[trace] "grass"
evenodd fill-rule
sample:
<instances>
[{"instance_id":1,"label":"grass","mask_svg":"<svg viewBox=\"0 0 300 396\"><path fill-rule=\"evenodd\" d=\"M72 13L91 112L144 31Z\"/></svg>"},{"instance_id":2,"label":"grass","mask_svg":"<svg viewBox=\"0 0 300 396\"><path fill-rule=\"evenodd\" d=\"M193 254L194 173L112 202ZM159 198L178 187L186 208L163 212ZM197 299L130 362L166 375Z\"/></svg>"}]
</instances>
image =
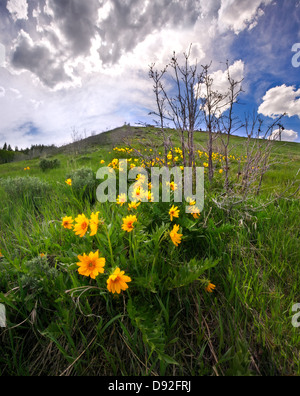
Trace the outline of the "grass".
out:
<instances>
[{"instance_id":1,"label":"grass","mask_svg":"<svg viewBox=\"0 0 300 396\"><path fill-rule=\"evenodd\" d=\"M128 214L127 206L97 203L90 195L81 198L65 182L67 176L81 167L87 167L96 172L102 158L108 163L115 155L112 144L124 135L124 130L120 129L101 146L94 139L80 155L57 153L54 157L62 163L60 168L42 172L39 168L39 159L0 166L1 209L0 214L0 250L4 257L0 261L0 302L6 306L7 327L0 330L0 375L79 375L148 375L189 376L240 375L255 376L300 375L299 355L300 331L292 326L292 306L300 301L299 283L300 279L299 196L274 200L277 194L285 189L290 181L296 181L300 163L299 146L295 144L274 142L274 159L283 164L273 166L264 180L262 195L251 198L252 212L247 214L240 206L229 213L217 207L213 200L215 192L206 184L205 207L198 222L182 215L177 221L183 231L183 240L178 249L173 245L168 234L171 228L168 212L169 204L142 204L137 211L138 222L132 235L121 231L122 218ZM78 275L77 255L98 250L107 261L107 272L116 264L133 278L128 290L119 296L110 294L106 288L106 277L100 275L95 281ZM80 238L60 225L63 216L89 215L98 210L105 223L96 236ZM153 133L146 133L145 141L137 143L137 130L131 141L138 147L160 142ZM237 137L231 142L234 155L244 155L245 140ZM217 286L213 294L206 293L205 286L209 280ZM197 143L200 147L205 145L207 135L198 133ZM21 177L23 194L19 193L16 180ZM31 188L32 177L36 177L34 195ZM261 206L270 199L275 201L261 210ZM4 188L8 179L10 188ZM30 171L23 171L29 165Z\"/></svg>"}]
</instances>

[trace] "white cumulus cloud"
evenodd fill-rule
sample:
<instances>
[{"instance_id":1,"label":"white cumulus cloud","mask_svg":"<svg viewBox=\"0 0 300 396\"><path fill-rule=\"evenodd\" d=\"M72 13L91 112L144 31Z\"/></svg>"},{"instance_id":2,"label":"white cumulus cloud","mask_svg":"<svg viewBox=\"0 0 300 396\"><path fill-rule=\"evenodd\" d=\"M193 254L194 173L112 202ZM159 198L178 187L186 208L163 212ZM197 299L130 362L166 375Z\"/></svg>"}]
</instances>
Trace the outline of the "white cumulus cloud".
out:
<instances>
[{"instance_id":1,"label":"white cumulus cloud","mask_svg":"<svg viewBox=\"0 0 300 396\"><path fill-rule=\"evenodd\" d=\"M291 142L295 142L298 138L298 133L292 130L285 130L281 132L281 139L282 141ZM280 140L280 132L278 128L277 130L273 131L273 132L269 139L272 140Z\"/></svg>"},{"instance_id":2,"label":"white cumulus cloud","mask_svg":"<svg viewBox=\"0 0 300 396\"><path fill-rule=\"evenodd\" d=\"M295 86L286 86L285 84L268 90L263 98L263 102L258 109L258 113L268 117L275 118L285 113L289 117L298 116L300 119L300 89L297 90Z\"/></svg>"},{"instance_id":3,"label":"white cumulus cloud","mask_svg":"<svg viewBox=\"0 0 300 396\"><path fill-rule=\"evenodd\" d=\"M28 18L28 5L27 0L8 0L7 5L7 9L11 14L14 21L18 20L19 19L23 19L27 20Z\"/></svg>"},{"instance_id":4,"label":"white cumulus cloud","mask_svg":"<svg viewBox=\"0 0 300 396\"><path fill-rule=\"evenodd\" d=\"M229 28L234 31L234 33L238 34L242 31L247 28L251 29L256 26L260 17L264 15L264 11L261 7L272 3L272 0L222 0L221 7L219 11L219 26L220 30L225 30Z\"/></svg>"},{"instance_id":5,"label":"white cumulus cloud","mask_svg":"<svg viewBox=\"0 0 300 396\"><path fill-rule=\"evenodd\" d=\"M0 49L0 80L6 91L5 95L0 91L1 100L0 111L0 145L9 139L12 145L25 146L38 141L59 144L70 140L70 130L72 126L93 131L99 131L128 122L144 121L155 105L151 81L148 77L149 64L155 63L159 70L167 64L175 49L178 56L187 50L192 42L191 62L198 61L200 65L212 62L212 69L216 89L222 93L228 89L227 73L217 63L229 59L231 76L236 80L241 80L245 73L243 60L233 62L243 56L231 55L231 48L238 33L252 28L264 17L265 7L272 0L161 0L5 0L7 11L0 7L0 33L3 53L5 45L6 57L2 56L2 62L5 67L1 67L1 44ZM33 125L42 133L38 136L24 136L22 125Z\"/></svg>"}]
</instances>

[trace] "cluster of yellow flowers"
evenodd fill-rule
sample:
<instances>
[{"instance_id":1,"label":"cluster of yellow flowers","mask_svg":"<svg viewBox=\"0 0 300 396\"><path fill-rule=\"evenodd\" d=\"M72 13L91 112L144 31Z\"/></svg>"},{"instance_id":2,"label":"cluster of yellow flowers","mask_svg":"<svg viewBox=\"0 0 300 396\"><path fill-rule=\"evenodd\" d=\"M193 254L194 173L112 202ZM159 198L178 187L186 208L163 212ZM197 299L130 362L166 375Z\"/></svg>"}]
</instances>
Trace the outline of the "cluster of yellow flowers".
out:
<instances>
[{"instance_id":1,"label":"cluster of yellow flowers","mask_svg":"<svg viewBox=\"0 0 300 396\"><path fill-rule=\"evenodd\" d=\"M193 219L199 219L200 217L200 210L195 206L196 202L190 199L189 205L192 207L188 209L189 213L195 218ZM173 218L179 218L179 215L180 211L177 206L176 208L173 204L169 212L171 223L173 220Z\"/></svg>"},{"instance_id":2,"label":"cluster of yellow flowers","mask_svg":"<svg viewBox=\"0 0 300 396\"><path fill-rule=\"evenodd\" d=\"M113 159L109 165L107 166L112 168L114 169L118 169L119 167L119 160L117 159Z\"/></svg>"},{"instance_id":3,"label":"cluster of yellow flowers","mask_svg":"<svg viewBox=\"0 0 300 396\"><path fill-rule=\"evenodd\" d=\"M150 168L156 166L173 166L175 165L180 166L181 170L185 170L182 165L183 153L179 147L176 147L167 153L167 161L161 157L162 153L159 151L158 156L153 154L153 149L136 150L136 152L140 157L139 159L135 159L131 158L128 159L129 162L135 161L136 162L140 161L140 167L146 168ZM219 169L219 174L223 174L224 170L223 171L222 165L226 158L225 156L217 152L212 152L212 161L220 164L216 166L221 166L221 169ZM198 150L197 152L200 160L205 160L200 164L196 163L197 166L201 165L205 168L209 168L209 165L207 161L209 157L208 153L203 151ZM132 154L133 150L127 147L123 148L116 147L113 151L120 153ZM230 155L227 157L229 161L243 161L248 157ZM114 169L118 169L118 159L115 159L108 165ZM143 156L148 150L150 156L153 157L149 160L145 159ZM130 165L130 169L134 168L137 164L131 163Z\"/></svg>"},{"instance_id":4,"label":"cluster of yellow flowers","mask_svg":"<svg viewBox=\"0 0 300 396\"><path fill-rule=\"evenodd\" d=\"M129 233L133 231L134 229L134 225L138 220L136 216L135 215L131 215L124 218L123 217L123 222L122 229L127 232ZM179 225L174 225L173 229L169 234L172 241L176 247L181 243L181 239L183 235L178 233L179 229ZM173 213L173 217L180 217L179 216L179 211L175 210ZM177 215L178 212L178 216Z\"/></svg>"},{"instance_id":5,"label":"cluster of yellow flowers","mask_svg":"<svg viewBox=\"0 0 300 396\"><path fill-rule=\"evenodd\" d=\"M152 186L151 183L148 183L148 190L144 190L142 186L143 185L145 184L146 176L141 174L137 176L137 182L135 183L135 187L132 193L132 202L129 206L128 208L129 210L133 209L137 209L141 202L141 201L145 201L154 202L154 196L152 192L151 191ZM127 196L123 193L118 196L116 201L118 205L123 206L127 201Z\"/></svg>"},{"instance_id":6,"label":"cluster of yellow flowers","mask_svg":"<svg viewBox=\"0 0 300 396\"><path fill-rule=\"evenodd\" d=\"M68 216L63 218L62 225L65 229L69 229L74 231L77 236L84 237L90 227L90 236L96 235L100 224L104 224L103 220L99 220L99 212L92 213L90 219L83 214L79 215L75 220L75 225L73 225L74 221L72 217ZM104 257L99 257L99 251L95 252L90 252L88 256L84 253L83 255L78 255L79 262L77 264L79 274L94 279L100 274L103 274L106 261ZM107 289L112 293L120 294L122 290L127 290L127 283L131 282L131 278L125 275L125 272L120 270L120 268L114 268L109 276L107 280ZM128 222L128 230L130 226Z\"/></svg>"},{"instance_id":7,"label":"cluster of yellow flowers","mask_svg":"<svg viewBox=\"0 0 300 396\"><path fill-rule=\"evenodd\" d=\"M166 165L171 166L175 160L175 162L180 161L180 158L184 158L182 156L182 150L179 148L174 148L174 153L178 154L173 158L173 156L172 151L169 152L167 157L169 161L166 164L166 161L159 157L163 154L160 151L158 154L159 156L154 156L153 149L146 149L146 148L142 150L137 149L136 152L140 158L138 159L128 158L128 162L134 161L135 162L139 162L140 160L140 166L144 168L149 167L153 167L156 165ZM121 153L132 154L133 150L127 147L123 148L115 147L113 150L116 152ZM149 156L150 156L154 157L150 160L146 160L143 155L147 153L145 152L149 152ZM130 166L131 169L135 167L136 166L133 162ZM112 163L108 165L113 167L113 163ZM172 163L171 160L174 160Z\"/></svg>"},{"instance_id":8,"label":"cluster of yellow flowers","mask_svg":"<svg viewBox=\"0 0 300 396\"><path fill-rule=\"evenodd\" d=\"M90 219L83 214L79 214L75 221L70 215L63 218L62 225L65 229L69 229L82 238L90 231L90 236L96 235L101 224L104 225L104 221L99 219L99 212L91 214ZM128 161L131 169L139 165L144 168L153 166L157 164L173 165L178 164L183 169L182 163L183 155L181 148L175 148L167 153L167 161L159 157L162 153L157 156L153 154L153 149L148 149L152 155L152 159L148 161L145 159L141 150L137 150L140 154L140 159L129 158ZM78 270L79 274L95 279L100 274L104 274L106 261L104 257L99 257L99 251L87 254L79 255ZM132 202L128 202L128 211L137 210L143 202L154 202L151 183L146 184L146 176L141 174L137 176L137 182L141 182L135 188L132 193ZM122 290L129 289L127 283L131 282L131 278L125 275L125 272L115 266L112 270L107 279L107 289L112 293L116 293L120 294ZM138 224L138 215L128 215L122 219L123 221L121 228L124 232L131 233L134 231L136 223ZM174 224L172 229L168 231L169 236L173 244L177 247L182 243L183 234L180 231L180 225ZM195 219L199 219L200 213L194 200L188 199L189 207L189 212ZM169 210L170 221L172 222L180 217L180 211L178 206L173 205ZM120 160L114 157L108 165L111 169L120 170ZM127 194L120 194L117 198L117 205L122 206L127 203L128 199ZM125 154L132 154L133 150L127 147L123 148L114 147L114 152ZM212 293L216 287L208 280L205 289L208 293ZM218 153L213 153L213 161L217 161L222 162L226 158ZM174 182L167 183L172 191L177 191L178 185ZM204 157L208 159L208 154L204 152L198 151L199 159ZM71 186L73 181L69 179L65 182ZM209 166L207 162L203 162L203 166L207 168ZM101 160L100 164L105 164L105 160ZM219 173L223 174L223 169L219 169ZM230 156L230 159L235 160L235 157Z\"/></svg>"},{"instance_id":9,"label":"cluster of yellow flowers","mask_svg":"<svg viewBox=\"0 0 300 396\"><path fill-rule=\"evenodd\" d=\"M128 204L128 210L136 210L141 204L141 200L146 197L147 201L153 201L153 194L149 191L144 191L140 184L134 190L132 194L133 202ZM137 222L137 217L132 215L122 219L123 221L122 229L128 232L132 232L134 228L134 223ZM173 243L177 246L181 243L181 238L183 235L178 233L179 228L176 224L170 234L171 239ZM200 210L195 206L196 202L190 198L188 198L187 201L192 208L189 208L189 213L196 219L200 219ZM173 205L169 211L170 219L171 223L175 218L179 218L180 210ZM117 205L123 206L127 201L127 197L125 193L119 195L117 199ZM172 191L176 191L178 187L177 183L171 182L166 184L169 185ZM137 181L141 183L145 183L145 175L139 174L137 177ZM148 187L151 191L151 183L149 183Z\"/></svg>"},{"instance_id":10,"label":"cluster of yellow flowers","mask_svg":"<svg viewBox=\"0 0 300 396\"><path fill-rule=\"evenodd\" d=\"M114 147L116 148L112 149L116 152L121 153L131 154L133 151L134 150L127 147L123 148Z\"/></svg>"},{"instance_id":11,"label":"cluster of yellow flowers","mask_svg":"<svg viewBox=\"0 0 300 396\"><path fill-rule=\"evenodd\" d=\"M90 236L93 236L97 234L98 228L100 224L103 224L103 220L99 220L99 212L95 212L97 213L92 213L90 219L87 218L84 214L78 215L78 216L75 220L75 225L73 225L74 221L72 217L68 216L64 217L62 221L62 225L65 229L69 229L74 231L77 236L78 234L81 238L85 236L88 231L89 227L90 229Z\"/></svg>"},{"instance_id":12,"label":"cluster of yellow flowers","mask_svg":"<svg viewBox=\"0 0 300 396\"><path fill-rule=\"evenodd\" d=\"M104 257L99 257L99 251L95 252L92 252L88 255L84 254L82 255L78 255L79 262L77 263L78 269L79 274L87 277L91 277L91 279L95 279L100 274L104 274L106 261ZM125 272L120 270L120 268L115 268L109 276L107 280L107 287L108 291L114 294L120 294L122 290L124 291L128 289L127 283L132 282L131 278L125 275Z\"/></svg>"},{"instance_id":13,"label":"cluster of yellow flowers","mask_svg":"<svg viewBox=\"0 0 300 396\"><path fill-rule=\"evenodd\" d=\"M179 147L175 147L167 153L167 161L161 157L162 153L160 151L158 154L159 156L153 154L153 149L135 150L140 158L138 159L129 158L128 161L140 162L140 166L144 168L150 168L156 166L170 166L175 165L180 166L181 170L185 170L182 165L183 153ZM219 174L223 174L224 170L223 171L222 165L226 158L223 154L216 152L212 152L212 160L214 163L218 163L217 167L221 165L221 169L219 169ZM203 167L208 168L209 166L208 161L209 155L207 152L198 150L197 152L200 160L204 158L204 162L200 162ZM240 156L228 155L227 158L230 161L238 161L238 162L246 160L248 156ZM132 154L133 150L127 147L123 148L115 147L113 151L120 153ZM118 164L118 160L114 159L111 164L108 165L117 170ZM153 159L147 160L142 156L149 150L149 155L151 155ZM131 163L130 169L134 168L137 164ZM201 164L195 164L199 166Z\"/></svg>"},{"instance_id":14,"label":"cluster of yellow flowers","mask_svg":"<svg viewBox=\"0 0 300 396\"><path fill-rule=\"evenodd\" d=\"M120 164L119 159L114 158L108 165L108 167L112 169L123 171L123 170L120 166ZM136 164L132 163L130 165L130 169L134 169L132 168L136 167ZM134 159L130 158L132 159L128 159L128 162L130 162ZM140 160L136 159L133 161L137 162ZM104 161L99 163L103 164L106 162Z\"/></svg>"},{"instance_id":15,"label":"cluster of yellow flowers","mask_svg":"<svg viewBox=\"0 0 300 396\"><path fill-rule=\"evenodd\" d=\"M142 159L142 166L145 167L153 167L157 165L161 165L159 166L165 165L170 166L172 165L181 163L182 157L183 159L182 150L179 148L174 148L173 152L169 151L167 155L167 162L164 158L158 157L163 154L160 151L158 154L159 156L156 156L152 158L152 159L148 161L144 159ZM150 153L152 154L153 150L149 149Z\"/></svg>"},{"instance_id":16,"label":"cluster of yellow flowers","mask_svg":"<svg viewBox=\"0 0 300 396\"><path fill-rule=\"evenodd\" d=\"M118 196L117 201L116 201L118 205L123 206L127 201L127 196L124 194L122 194ZM141 204L141 202L137 202L136 200L128 204L128 210L136 210ZM138 195L138 191L137 194L135 195Z\"/></svg>"},{"instance_id":17,"label":"cluster of yellow flowers","mask_svg":"<svg viewBox=\"0 0 300 396\"><path fill-rule=\"evenodd\" d=\"M183 235L178 233L180 227L178 225L174 225L173 229L170 233L170 235L171 239L175 246L177 246L181 243L181 239ZM200 213L199 209L195 206L196 202L191 199L187 199L189 200L189 205L194 207L190 210L190 212L194 218L195 219L199 219L200 215ZM180 214L180 210L176 207L173 205L169 211L170 219L171 222L173 222L174 218L179 218Z\"/></svg>"},{"instance_id":18,"label":"cluster of yellow flowers","mask_svg":"<svg viewBox=\"0 0 300 396\"><path fill-rule=\"evenodd\" d=\"M212 155L212 160L215 162L219 161L220 162L225 161L226 159L226 156L223 155L217 152L213 152ZM239 156L229 155L227 158L228 160L239 161L243 161L247 159L247 156ZM209 156L207 152L205 152L198 150L197 152L200 160L204 156L205 158L209 158Z\"/></svg>"},{"instance_id":19,"label":"cluster of yellow flowers","mask_svg":"<svg viewBox=\"0 0 300 396\"><path fill-rule=\"evenodd\" d=\"M26 167L25 169L24 167L24 171L30 170L30 167Z\"/></svg>"}]
</instances>

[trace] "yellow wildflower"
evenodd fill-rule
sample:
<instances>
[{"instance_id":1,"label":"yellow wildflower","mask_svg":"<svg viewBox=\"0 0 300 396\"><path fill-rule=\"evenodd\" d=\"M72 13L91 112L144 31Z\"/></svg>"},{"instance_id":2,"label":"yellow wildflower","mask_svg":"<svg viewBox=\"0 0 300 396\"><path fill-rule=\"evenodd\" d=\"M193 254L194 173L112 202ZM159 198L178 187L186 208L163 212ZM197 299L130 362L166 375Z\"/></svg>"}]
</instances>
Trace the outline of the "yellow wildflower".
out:
<instances>
[{"instance_id":1,"label":"yellow wildflower","mask_svg":"<svg viewBox=\"0 0 300 396\"><path fill-rule=\"evenodd\" d=\"M214 284L210 283L209 284L206 288L205 290L209 293L213 293L214 289L215 291L216 286Z\"/></svg>"},{"instance_id":2,"label":"yellow wildflower","mask_svg":"<svg viewBox=\"0 0 300 396\"><path fill-rule=\"evenodd\" d=\"M150 202L154 202L154 194L150 191L149 191L145 193L145 197L146 196L148 201Z\"/></svg>"},{"instance_id":3,"label":"yellow wildflower","mask_svg":"<svg viewBox=\"0 0 300 396\"><path fill-rule=\"evenodd\" d=\"M196 205L196 201L189 197L187 198L187 202L188 202L190 206L195 206Z\"/></svg>"},{"instance_id":4,"label":"yellow wildflower","mask_svg":"<svg viewBox=\"0 0 300 396\"><path fill-rule=\"evenodd\" d=\"M140 186L136 188L135 188L132 194L132 198L135 200L141 201L145 195L145 191Z\"/></svg>"},{"instance_id":5,"label":"yellow wildflower","mask_svg":"<svg viewBox=\"0 0 300 396\"><path fill-rule=\"evenodd\" d=\"M194 218L195 219L199 219L200 217L200 211L197 207L193 206L194 207L187 209L189 210L189 214L190 212Z\"/></svg>"},{"instance_id":6,"label":"yellow wildflower","mask_svg":"<svg viewBox=\"0 0 300 396\"><path fill-rule=\"evenodd\" d=\"M71 230L73 228L73 224L71 224L75 221L71 218L73 217L64 217L62 221L62 225L65 229L69 229Z\"/></svg>"},{"instance_id":7,"label":"yellow wildflower","mask_svg":"<svg viewBox=\"0 0 300 396\"><path fill-rule=\"evenodd\" d=\"M127 202L127 198L126 194L122 193L124 194L119 195L116 202L117 202L118 205L122 206Z\"/></svg>"},{"instance_id":8,"label":"yellow wildflower","mask_svg":"<svg viewBox=\"0 0 300 396\"><path fill-rule=\"evenodd\" d=\"M133 225L136 221L137 223L137 217L132 215L123 218L123 223L122 228L123 230L128 232L128 233L133 231L134 227Z\"/></svg>"},{"instance_id":9,"label":"yellow wildflower","mask_svg":"<svg viewBox=\"0 0 300 396\"><path fill-rule=\"evenodd\" d=\"M99 212L96 212L91 214L91 218L89 222L90 228L91 231L90 236L93 236L97 234L98 229L100 221L99 220L98 215L99 217Z\"/></svg>"},{"instance_id":10,"label":"yellow wildflower","mask_svg":"<svg viewBox=\"0 0 300 396\"><path fill-rule=\"evenodd\" d=\"M168 182L165 184L169 185L172 191L176 191L178 187L177 183L176 185L175 182L168 183L170 182Z\"/></svg>"},{"instance_id":11,"label":"yellow wildflower","mask_svg":"<svg viewBox=\"0 0 300 396\"><path fill-rule=\"evenodd\" d=\"M176 247L181 243L181 239L183 235L178 233L180 227L178 225L174 225L173 229L170 233L170 236L172 241Z\"/></svg>"},{"instance_id":12,"label":"yellow wildflower","mask_svg":"<svg viewBox=\"0 0 300 396\"><path fill-rule=\"evenodd\" d=\"M180 210L179 212L178 207L176 207L173 205L170 210L169 212L170 218L171 221L173 221L174 216L175 218L179 218L179 216Z\"/></svg>"},{"instance_id":13,"label":"yellow wildflower","mask_svg":"<svg viewBox=\"0 0 300 396\"><path fill-rule=\"evenodd\" d=\"M79 274L88 277L90 276L93 280L94 279L100 274L104 273L105 262L105 258L99 258L99 250L95 253L91 252L88 256L86 254L82 255L84 256L78 255L78 259L81 261L76 264L80 267L78 270Z\"/></svg>"},{"instance_id":14,"label":"yellow wildflower","mask_svg":"<svg viewBox=\"0 0 300 396\"><path fill-rule=\"evenodd\" d=\"M80 215L75 219L76 223L74 227L74 230L75 234L81 236L79 237L83 237L86 233L88 230L89 223L89 219L83 214L81 215Z\"/></svg>"},{"instance_id":15,"label":"yellow wildflower","mask_svg":"<svg viewBox=\"0 0 300 396\"><path fill-rule=\"evenodd\" d=\"M127 283L131 282L132 281L130 277L126 276L124 271L121 271L119 267L112 273L114 274L110 275L107 281L107 288L111 293L116 294L114 293L120 294L122 290L124 291L128 289L128 287Z\"/></svg>"},{"instance_id":16,"label":"yellow wildflower","mask_svg":"<svg viewBox=\"0 0 300 396\"><path fill-rule=\"evenodd\" d=\"M141 204L141 202L137 203L139 202L134 201L132 202L128 205L128 210L132 210L132 209L136 210Z\"/></svg>"},{"instance_id":17,"label":"yellow wildflower","mask_svg":"<svg viewBox=\"0 0 300 396\"><path fill-rule=\"evenodd\" d=\"M139 174L136 179L139 183L141 185L145 183L146 179L146 175L144 174Z\"/></svg>"}]
</instances>

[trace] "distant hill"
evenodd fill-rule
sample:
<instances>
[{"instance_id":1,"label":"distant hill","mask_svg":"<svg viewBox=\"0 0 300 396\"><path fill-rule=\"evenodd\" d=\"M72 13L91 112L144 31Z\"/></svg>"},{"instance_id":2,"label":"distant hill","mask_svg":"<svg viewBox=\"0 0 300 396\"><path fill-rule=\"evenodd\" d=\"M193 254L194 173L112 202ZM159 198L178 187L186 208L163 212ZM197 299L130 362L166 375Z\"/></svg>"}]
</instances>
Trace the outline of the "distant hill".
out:
<instances>
[{"instance_id":1,"label":"distant hill","mask_svg":"<svg viewBox=\"0 0 300 396\"><path fill-rule=\"evenodd\" d=\"M42 157L53 156L60 154L81 153L92 147L99 147L120 145L124 143L124 139L128 139L130 140L135 138L139 139L144 137L149 134L153 136L154 128L150 127L149 128L143 127L134 127L127 125L108 131L99 133L86 138L81 137L71 143L58 147L57 148L54 144L50 146L36 145L29 149L17 152L5 150L0 150L0 164L11 162L18 162Z\"/></svg>"},{"instance_id":2,"label":"distant hill","mask_svg":"<svg viewBox=\"0 0 300 396\"><path fill-rule=\"evenodd\" d=\"M121 144L124 142L124 139L142 138L154 132L152 127L134 127L125 125L126 126L119 127L109 131L103 132L99 134L88 137L66 145L60 147L56 149L57 153L65 152L69 152L77 149L80 151L92 146L111 146Z\"/></svg>"},{"instance_id":3,"label":"distant hill","mask_svg":"<svg viewBox=\"0 0 300 396\"><path fill-rule=\"evenodd\" d=\"M106 147L112 149L113 146L124 145L124 141L130 141L134 143L140 142L145 145L155 143L162 144L162 138L159 134L159 130L154 127L148 126L147 127L125 125L109 131L99 133L86 138L79 138L75 141L66 145L58 147L54 146L49 146L45 147L40 150L38 146L26 153L13 153L14 155L11 159L11 161L7 161L5 157L2 163L14 161L15 162L28 160L36 158L66 154L80 154L90 150ZM287 152L292 158L294 154L298 159L299 147L298 143L284 142L274 142L274 145L282 154ZM198 149L205 150L207 142L207 132L195 131L195 143ZM231 144L237 148L241 152L245 149L246 137L232 136L231 140ZM180 140L178 132L172 129L167 129L167 133L172 139L174 145L180 145ZM218 151L222 150L221 142L215 141L215 150ZM142 139L146 139L146 142L142 142Z\"/></svg>"}]
</instances>

